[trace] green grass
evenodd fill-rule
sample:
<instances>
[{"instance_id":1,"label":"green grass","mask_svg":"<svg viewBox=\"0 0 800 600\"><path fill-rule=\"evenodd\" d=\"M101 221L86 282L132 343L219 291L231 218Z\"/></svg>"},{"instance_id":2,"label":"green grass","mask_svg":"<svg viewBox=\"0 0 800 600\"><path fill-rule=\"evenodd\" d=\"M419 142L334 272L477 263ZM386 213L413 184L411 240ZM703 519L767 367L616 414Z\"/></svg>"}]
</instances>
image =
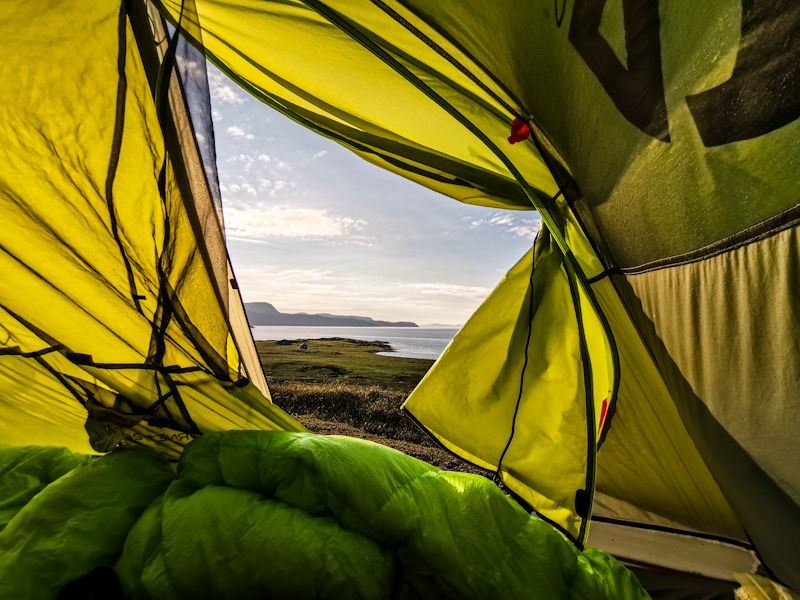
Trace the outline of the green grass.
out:
<instances>
[{"instance_id":1,"label":"green grass","mask_svg":"<svg viewBox=\"0 0 800 600\"><path fill-rule=\"evenodd\" d=\"M303 382L274 383L270 388L273 402L294 416L312 415L324 421L346 424L364 432L392 439L428 446L434 446L426 433L416 426L414 422L402 412L401 407L407 397L406 393L386 390L378 387L357 386L340 383L319 384Z\"/></svg>"},{"instance_id":2,"label":"green grass","mask_svg":"<svg viewBox=\"0 0 800 600\"><path fill-rule=\"evenodd\" d=\"M385 391L409 394L432 366L434 360L379 356L374 353L387 350L386 344L336 338L318 340L266 341L256 342L257 351L265 372L271 383L299 382L309 384L344 384L350 387L380 388ZM307 350L299 349L303 341L307 343Z\"/></svg>"}]
</instances>

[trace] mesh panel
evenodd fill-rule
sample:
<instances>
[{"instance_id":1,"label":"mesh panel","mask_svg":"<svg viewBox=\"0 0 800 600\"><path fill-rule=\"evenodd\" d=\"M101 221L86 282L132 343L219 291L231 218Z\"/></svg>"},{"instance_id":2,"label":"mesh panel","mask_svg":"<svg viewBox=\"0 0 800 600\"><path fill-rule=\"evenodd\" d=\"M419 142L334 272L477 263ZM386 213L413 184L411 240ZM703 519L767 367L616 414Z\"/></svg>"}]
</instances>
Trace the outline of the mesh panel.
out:
<instances>
[{"instance_id":1,"label":"mesh panel","mask_svg":"<svg viewBox=\"0 0 800 600\"><path fill-rule=\"evenodd\" d=\"M221 224L223 224L222 202L220 193L216 161L215 138L213 122L211 115L210 94L207 76L205 56L181 36L176 51L176 62L186 101L199 155L202 161L209 193Z\"/></svg>"}]
</instances>

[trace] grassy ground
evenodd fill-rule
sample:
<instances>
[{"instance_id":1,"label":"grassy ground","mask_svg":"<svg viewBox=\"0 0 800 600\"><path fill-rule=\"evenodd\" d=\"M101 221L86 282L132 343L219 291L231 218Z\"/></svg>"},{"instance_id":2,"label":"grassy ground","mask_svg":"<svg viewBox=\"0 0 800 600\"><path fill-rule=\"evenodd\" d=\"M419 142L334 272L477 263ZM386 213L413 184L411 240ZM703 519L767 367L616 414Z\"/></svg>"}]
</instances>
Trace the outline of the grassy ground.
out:
<instances>
[{"instance_id":1,"label":"grassy ground","mask_svg":"<svg viewBox=\"0 0 800 600\"><path fill-rule=\"evenodd\" d=\"M382 389L376 386L359 386L336 383L322 384L299 382L278 383L270 386L274 403L293 415L312 415L324 421L344 423L368 433L424 445L432 444L427 435L419 428L401 410L401 406L407 397L406 393Z\"/></svg>"},{"instance_id":2,"label":"grassy ground","mask_svg":"<svg viewBox=\"0 0 800 600\"><path fill-rule=\"evenodd\" d=\"M272 341L255 343L269 382L273 401L315 433L331 435L344 435L366 439L389 446L443 469L482 474L488 473L454 457L440 448L402 412L401 405L435 361L375 355L387 349L387 344L332 338L320 340L293 340L286 343ZM304 341L308 349L299 349Z\"/></svg>"},{"instance_id":3,"label":"grassy ground","mask_svg":"<svg viewBox=\"0 0 800 600\"><path fill-rule=\"evenodd\" d=\"M433 364L434 360L402 358L376 355L375 353L390 350L390 345L380 342L370 342L338 338L314 340L261 341L256 343L258 353L267 376L280 382L299 381L316 384L345 382L349 385L363 387L377 387L387 390L410 393ZM299 348L304 341L308 349Z\"/></svg>"}]
</instances>

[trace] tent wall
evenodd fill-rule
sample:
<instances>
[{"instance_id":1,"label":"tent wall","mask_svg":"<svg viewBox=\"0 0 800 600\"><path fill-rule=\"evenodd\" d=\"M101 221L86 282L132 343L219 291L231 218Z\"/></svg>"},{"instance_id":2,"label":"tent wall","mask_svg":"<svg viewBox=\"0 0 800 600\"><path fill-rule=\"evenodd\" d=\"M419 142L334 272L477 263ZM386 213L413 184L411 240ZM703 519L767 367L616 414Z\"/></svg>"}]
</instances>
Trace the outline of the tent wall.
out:
<instances>
[{"instance_id":1,"label":"tent wall","mask_svg":"<svg viewBox=\"0 0 800 600\"><path fill-rule=\"evenodd\" d=\"M3 5L0 26L9 55L0 68L0 100L4 141L0 158L5 166L0 179L0 203L6 224L0 233L0 363L0 401L11 418L0 421L0 441L17 444L60 443L78 452L107 451L120 442L155 446L174 458L193 436L220 429L303 429L268 400L243 373L239 351L232 340L225 300L229 285L227 257L214 209L204 212L194 204L195 190L202 206L201 187L185 186L184 154L165 156L165 149L179 147L180 116L169 111L166 146L156 111L150 81L123 3L98 0L76 12L73 3L57 2L45 6ZM205 213L216 230L219 243L207 245L195 222ZM180 86L173 87L172 106L180 111ZM218 278L207 258L213 254L223 271ZM219 280L225 287L221 293L214 287Z\"/></svg>"},{"instance_id":2,"label":"tent wall","mask_svg":"<svg viewBox=\"0 0 800 600\"><path fill-rule=\"evenodd\" d=\"M175 140L178 144L174 151L182 159L183 169L187 174L185 185L190 191L191 203L186 210L195 216L192 220L196 236L205 241L205 251L200 247L205 262L213 273L214 288L220 303L227 315L227 323L231 330L228 342L234 346L230 353L241 359L241 375L250 379L262 394L269 398L269 392L244 309L243 302L227 252L224 236L222 204L216 170L216 155L205 56L182 36L178 41L175 52L176 71L170 82L170 107L175 125ZM151 2L133 2L132 7L132 21L139 30L139 38L143 38L140 48L150 74L151 89L155 96L158 68L167 51L169 39L159 12ZM193 3L184 3L188 15L193 7ZM161 40L160 44L151 44L151 40Z\"/></svg>"},{"instance_id":3,"label":"tent wall","mask_svg":"<svg viewBox=\"0 0 800 600\"><path fill-rule=\"evenodd\" d=\"M559 297L544 263L534 267L529 253L514 267L456 337L407 402L404 408L449 450L484 468L498 470L502 456L504 483L544 516L558 522L542 490L563 494L562 504L571 503L579 486L565 477L571 455L561 449L569 430L560 431L551 415L569 413L563 403L576 407L579 360L577 334L566 288ZM596 512L600 516L709 534L746 542L747 536L688 433L663 380L608 278L592 284L614 332L623 374L614 414L606 417L611 424L597 454ZM569 445L582 450L586 444L575 437ZM562 363L557 356L569 348ZM554 453L549 459L541 456L548 451ZM531 307L531 284L535 305Z\"/></svg>"},{"instance_id":4,"label":"tent wall","mask_svg":"<svg viewBox=\"0 0 800 600\"><path fill-rule=\"evenodd\" d=\"M762 4L738 0L711 0L700 5L690 0L577 0L555 5L544 0L525 3L406 0L384 4L418 17L415 22L424 32L450 39L503 89L524 114L530 114L576 181L580 192L569 196L608 266L632 267L697 249L761 222L797 204L800 98L798 69L800 7L790 0Z\"/></svg>"},{"instance_id":5,"label":"tent wall","mask_svg":"<svg viewBox=\"0 0 800 600\"><path fill-rule=\"evenodd\" d=\"M667 386L610 280L605 277L592 285L611 324L620 352L622 378L615 413L611 419L611 427L598 453L598 470L596 514L630 521L703 532L740 541L747 541L747 536L737 517L713 477L682 420Z\"/></svg>"},{"instance_id":6,"label":"tent wall","mask_svg":"<svg viewBox=\"0 0 800 600\"><path fill-rule=\"evenodd\" d=\"M800 302L798 298L798 231L795 226L702 261L627 276L631 288L641 300L640 329L646 332L660 369L676 395L676 404L713 473L769 567L788 584L798 588L796 565L800 564L797 542L800 526L797 462L798 444L794 429L798 425L797 382L800 378L800 356L798 352ZM690 298L678 290L694 290Z\"/></svg>"}]
</instances>

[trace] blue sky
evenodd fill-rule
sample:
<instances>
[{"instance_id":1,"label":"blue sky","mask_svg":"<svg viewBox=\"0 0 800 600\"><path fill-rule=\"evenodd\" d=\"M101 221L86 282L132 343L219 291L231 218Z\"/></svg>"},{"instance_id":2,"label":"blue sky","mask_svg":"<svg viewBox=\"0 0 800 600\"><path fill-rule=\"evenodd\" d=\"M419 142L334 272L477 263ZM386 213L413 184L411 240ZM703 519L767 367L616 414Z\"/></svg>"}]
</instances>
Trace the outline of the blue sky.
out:
<instances>
[{"instance_id":1,"label":"blue sky","mask_svg":"<svg viewBox=\"0 0 800 600\"><path fill-rule=\"evenodd\" d=\"M528 250L540 223L536 212L502 211L463 204L369 164L345 148L306 129L241 91L213 66L208 65L219 172L229 252L245 302L263 301L272 303L279 311L360 315L384 320L463 324L512 265Z\"/></svg>"}]
</instances>

